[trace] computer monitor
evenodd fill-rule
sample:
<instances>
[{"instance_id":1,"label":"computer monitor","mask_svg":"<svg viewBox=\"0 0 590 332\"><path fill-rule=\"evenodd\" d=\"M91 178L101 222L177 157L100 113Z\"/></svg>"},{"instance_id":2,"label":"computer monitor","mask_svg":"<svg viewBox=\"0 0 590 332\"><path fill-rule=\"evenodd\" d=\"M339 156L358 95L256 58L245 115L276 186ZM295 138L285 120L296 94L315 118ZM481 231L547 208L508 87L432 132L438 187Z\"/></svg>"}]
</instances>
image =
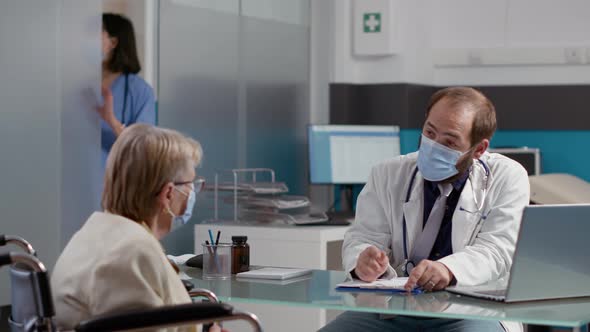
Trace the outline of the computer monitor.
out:
<instances>
[{"instance_id":1,"label":"computer monitor","mask_svg":"<svg viewBox=\"0 0 590 332\"><path fill-rule=\"evenodd\" d=\"M540 149L536 148L521 147L519 148L491 148L487 151L502 154L520 163L526 170L529 176L534 175L541 175L541 162Z\"/></svg>"},{"instance_id":2,"label":"computer monitor","mask_svg":"<svg viewBox=\"0 0 590 332\"><path fill-rule=\"evenodd\" d=\"M399 126L345 125L311 125L308 129L310 184L364 184L367 180L372 167L384 161L400 154Z\"/></svg>"}]
</instances>

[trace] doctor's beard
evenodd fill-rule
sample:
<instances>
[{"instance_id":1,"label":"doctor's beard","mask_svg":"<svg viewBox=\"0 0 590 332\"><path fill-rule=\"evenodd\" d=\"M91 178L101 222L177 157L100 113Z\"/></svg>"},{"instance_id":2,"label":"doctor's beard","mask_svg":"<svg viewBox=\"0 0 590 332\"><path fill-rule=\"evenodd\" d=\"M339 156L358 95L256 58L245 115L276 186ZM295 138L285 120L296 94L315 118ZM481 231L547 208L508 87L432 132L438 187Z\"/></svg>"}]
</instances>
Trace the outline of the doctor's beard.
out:
<instances>
[{"instance_id":1,"label":"doctor's beard","mask_svg":"<svg viewBox=\"0 0 590 332\"><path fill-rule=\"evenodd\" d=\"M449 178L441 181L441 183L452 183L459 179L460 178L466 173L464 172L469 172L470 169L473 164L473 160L475 152L474 148L473 151L471 151L462 156L457 162L456 167L458 171L457 175L452 176Z\"/></svg>"}]
</instances>

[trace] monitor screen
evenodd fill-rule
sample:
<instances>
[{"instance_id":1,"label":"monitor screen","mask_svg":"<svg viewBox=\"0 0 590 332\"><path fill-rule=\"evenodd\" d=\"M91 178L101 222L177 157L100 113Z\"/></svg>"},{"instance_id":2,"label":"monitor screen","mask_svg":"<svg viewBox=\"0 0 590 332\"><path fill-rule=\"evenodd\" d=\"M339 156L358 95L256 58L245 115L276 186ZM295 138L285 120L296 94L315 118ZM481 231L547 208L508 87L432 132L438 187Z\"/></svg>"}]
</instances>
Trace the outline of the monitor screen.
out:
<instances>
[{"instance_id":1,"label":"monitor screen","mask_svg":"<svg viewBox=\"0 0 590 332\"><path fill-rule=\"evenodd\" d=\"M361 184L366 182L372 167L384 161L400 154L399 126L341 125L313 125L308 128L310 179L311 184Z\"/></svg>"},{"instance_id":2,"label":"monitor screen","mask_svg":"<svg viewBox=\"0 0 590 332\"><path fill-rule=\"evenodd\" d=\"M522 147L524 148L491 148L487 151L502 154L520 163L527 171L528 175L537 175L541 174L541 166L540 149L534 148Z\"/></svg>"}]
</instances>

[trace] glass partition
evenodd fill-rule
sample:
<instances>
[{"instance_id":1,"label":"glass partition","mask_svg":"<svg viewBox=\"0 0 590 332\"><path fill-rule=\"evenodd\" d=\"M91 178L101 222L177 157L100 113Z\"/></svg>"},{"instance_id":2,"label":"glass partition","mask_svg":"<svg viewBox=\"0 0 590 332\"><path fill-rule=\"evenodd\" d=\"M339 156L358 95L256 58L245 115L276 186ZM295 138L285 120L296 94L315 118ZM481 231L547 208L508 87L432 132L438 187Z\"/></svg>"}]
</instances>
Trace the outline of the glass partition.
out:
<instances>
[{"instance_id":1,"label":"glass partition","mask_svg":"<svg viewBox=\"0 0 590 332\"><path fill-rule=\"evenodd\" d=\"M2 158L0 165L0 180L2 184L0 233L20 236L32 243L45 265L51 270L61 250L70 237L98 206L100 153L98 115L94 109L100 84L100 5L100 1L52 0L43 1L21 0L17 1L0 1L0 117L0 151ZM10 285L7 272L0 273L0 305L10 303ZM11 246L0 250L19 250Z\"/></svg>"},{"instance_id":2,"label":"glass partition","mask_svg":"<svg viewBox=\"0 0 590 332\"><path fill-rule=\"evenodd\" d=\"M293 0L270 1L266 0L242 0L243 12L240 39L242 47L241 66L241 82L245 95L246 119L246 145L239 148L245 154L246 164L253 167L269 167L275 169L279 181L285 181L293 194L307 194L307 178L306 127L309 122L309 33L308 16L309 1Z\"/></svg>"},{"instance_id":3,"label":"glass partition","mask_svg":"<svg viewBox=\"0 0 590 332\"><path fill-rule=\"evenodd\" d=\"M286 181L291 193L302 194L307 190L306 135L305 128L309 118L308 102L309 62L309 0L286 1L236 0L204 0L198 1L176 0L161 0L159 11L159 70L159 125L179 130L199 140L203 146L204 160L198 173L206 177L208 184L212 185L215 173L234 168L262 167L275 169L278 181ZM192 227L186 226L171 234L163 242L170 253L183 253L193 251L193 238ZM198 198L192 223L198 223L213 217L214 204L211 193L203 193ZM230 217L232 206L220 201L221 214Z\"/></svg>"},{"instance_id":4,"label":"glass partition","mask_svg":"<svg viewBox=\"0 0 590 332\"><path fill-rule=\"evenodd\" d=\"M203 147L204 157L201 168L196 171L205 178L210 185L217 170L238 167L238 49L239 1L221 1L216 0L200 1L186 1L160 0L159 17L159 125L181 131L200 141ZM167 236L163 241L168 252L187 253L193 250L192 227L187 225ZM214 216L211 195L202 192L197 198L197 202L191 223Z\"/></svg>"}]
</instances>

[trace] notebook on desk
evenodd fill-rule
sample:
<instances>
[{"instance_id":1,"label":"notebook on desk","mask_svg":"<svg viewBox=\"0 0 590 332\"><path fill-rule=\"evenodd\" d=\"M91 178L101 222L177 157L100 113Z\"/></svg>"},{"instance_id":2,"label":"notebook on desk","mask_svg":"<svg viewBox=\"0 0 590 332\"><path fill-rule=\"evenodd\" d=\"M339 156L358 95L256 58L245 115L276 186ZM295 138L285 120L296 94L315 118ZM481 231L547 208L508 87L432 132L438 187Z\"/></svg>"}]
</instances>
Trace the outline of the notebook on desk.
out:
<instances>
[{"instance_id":1,"label":"notebook on desk","mask_svg":"<svg viewBox=\"0 0 590 332\"><path fill-rule=\"evenodd\" d=\"M468 287L462 286L447 287L447 291L459 294L503 302L511 302L576 297L590 296L590 266L587 258L590 253L587 243L590 232L590 204L580 204L578 205L535 205L527 206L524 210L510 274L506 281L499 281L488 285Z\"/></svg>"},{"instance_id":2,"label":"notebook on desk","mask_svg":"<svg viewBox=\"0 0 590 332\"><path fill-rule=\"evenodd\" d=\"M240 278L267 279L276 280L283 280L298 277L309 274L311 274L312 270L308 269L284 268L268 267L252 270L245 272L237 273L235 277Z\"/></svg>"}]
</instances>

